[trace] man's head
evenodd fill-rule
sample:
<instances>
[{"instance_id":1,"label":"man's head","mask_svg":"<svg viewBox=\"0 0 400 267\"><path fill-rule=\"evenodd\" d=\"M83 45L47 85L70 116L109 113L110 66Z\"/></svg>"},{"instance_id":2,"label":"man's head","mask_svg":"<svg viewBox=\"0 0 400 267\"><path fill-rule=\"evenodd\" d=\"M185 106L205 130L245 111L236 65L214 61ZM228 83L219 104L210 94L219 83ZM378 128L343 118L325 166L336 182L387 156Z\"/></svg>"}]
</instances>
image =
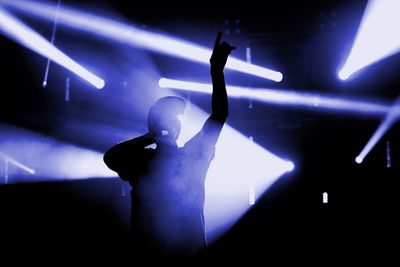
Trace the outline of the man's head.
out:
<instances>
[{"instance_id":1,"label":"man's head","mask_svg":"<svg viewBox=\"0 0 400 267\"><path fill-rule=\"evenodd\" d=\"M166 140L172 141L176 141L179 136L181 129L181 125L179 115L182 115L185 109L185 102L182 98L173 96L169 96L158 99L154 105L150 108L148 116L148 127L149 131L157 137L161 137Z\"/></svg>"}]
</instances>

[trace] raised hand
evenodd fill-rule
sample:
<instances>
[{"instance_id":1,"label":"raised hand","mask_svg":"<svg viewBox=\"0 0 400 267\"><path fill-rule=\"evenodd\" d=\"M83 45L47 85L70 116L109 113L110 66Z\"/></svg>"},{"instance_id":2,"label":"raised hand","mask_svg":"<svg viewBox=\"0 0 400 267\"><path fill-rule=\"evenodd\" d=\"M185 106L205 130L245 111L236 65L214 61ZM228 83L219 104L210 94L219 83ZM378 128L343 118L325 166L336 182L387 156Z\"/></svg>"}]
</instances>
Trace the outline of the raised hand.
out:
<instances>
[{"instance_id":1,"label":"raised hand","mask_svg":"<svg viewBox=\"0 0 400 267\"><path fill-rule=\"evenodd\" d=\"M213 51L210 60L210 62L212 70L223 70L227 61L228 56L231 52L232 51L236 49L236 47L230 45L226 42L224 40L221 44L222 32L218 32L214 45Z\"/></svg>"}]
</instances>

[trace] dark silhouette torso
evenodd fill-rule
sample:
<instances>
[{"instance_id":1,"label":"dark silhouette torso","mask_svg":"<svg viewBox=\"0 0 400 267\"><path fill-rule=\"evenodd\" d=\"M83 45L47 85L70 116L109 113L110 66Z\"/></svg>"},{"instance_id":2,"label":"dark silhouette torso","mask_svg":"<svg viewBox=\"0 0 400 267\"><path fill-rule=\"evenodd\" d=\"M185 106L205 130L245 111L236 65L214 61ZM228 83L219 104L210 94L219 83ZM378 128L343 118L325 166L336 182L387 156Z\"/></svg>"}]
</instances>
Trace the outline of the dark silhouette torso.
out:
<instances>
[{"instance_id":1,"label":"dark silhouette torso","mask_svg":"<svg viewBox=\"0 0 400 267\"><path fill-rule=\"evenodd\" d=\"M236 48L225 42L221 42L222 32L218 32L210 60L210 71L213 87L211 103L212 112L200 131L181 148L174 145L152 140L150 136L158 135L169 128L176 133L179 125L176 115L181 113L173 114L175 109L150 110L148 121L149 134L144 135L118 144L104 154L104 160L108 167L117 172L121 179L128 181L132 187L132 222L133 238L139 248L143 248L160 252L182 254L196 252L206 246L204 215L205 191L204 186L207 172L215 152L215 146L222 128L228 116L228 101L225 83L224 70L228 55ZM159 146L155 149L146 148L154 142ZM161 101L172 98L161 98L153 107L159 107L157 103L166 103ZM171 138L177 136L171 134Z\"/></svg>"},{"instance_id":2,"label":"dark silhouette torso","mask_svg":"<svg viewBox=\"0 0 400 267\"><path fill-rule=\"evenodd\" d=\"M200 250L206 246L205 224L204 219L205 187L206 175L215 152L215 143L221 126L209 119L200 132L186 143L183 147L179 147L174 144L160 143L154 148L135 146L131 144L141 143L141 137L129 140L127 144L122 143L117 145L122 153L113 153L113 160L123 159L119 165L119 174L122 179L128 181L132 187L131 193L132 205L131 221L133 236L136 245L147 250L165 253L179 253L190 254ZM125 145L131 149L121 149Z\"/></svg>"}]
</instances>

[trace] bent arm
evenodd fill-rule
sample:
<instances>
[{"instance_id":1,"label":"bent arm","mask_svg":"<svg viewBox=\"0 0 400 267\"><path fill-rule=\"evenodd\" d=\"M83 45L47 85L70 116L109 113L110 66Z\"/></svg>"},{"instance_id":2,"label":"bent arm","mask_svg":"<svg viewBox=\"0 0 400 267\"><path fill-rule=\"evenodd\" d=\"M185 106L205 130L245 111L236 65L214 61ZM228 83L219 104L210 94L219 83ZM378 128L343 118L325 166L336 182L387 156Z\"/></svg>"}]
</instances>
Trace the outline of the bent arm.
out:
<instances>
[{"instance_id":1,"label":"bent arm","mask_svg":"<svg viewBox=\"0 0 400 267\"><path fill-rule=\"evenodd\" d=\"M135 158L139 151L155 142L147 134L136 138L125 141L114 146L109 149L103 156L103 160L108 167L112 170L118 173L122 170L126 169L126 167L132 164L132 158Z\"/></svg>"}]
</instances>

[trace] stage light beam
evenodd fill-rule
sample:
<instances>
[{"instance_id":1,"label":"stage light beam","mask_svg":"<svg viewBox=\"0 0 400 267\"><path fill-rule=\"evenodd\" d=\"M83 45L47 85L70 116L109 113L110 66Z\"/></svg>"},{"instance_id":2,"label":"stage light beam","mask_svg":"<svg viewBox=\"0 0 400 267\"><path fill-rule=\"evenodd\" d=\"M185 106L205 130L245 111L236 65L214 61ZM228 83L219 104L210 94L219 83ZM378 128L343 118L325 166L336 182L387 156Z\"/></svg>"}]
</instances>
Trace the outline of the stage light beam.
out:
<instances>
[{"instance_id":1,"label":"stage light beam","mask_svg":"<svg viewBox=\"0 0 400 267\"><path fill-rule=\"evenodd\" d=\"M155 52L196 62L201 63L209 64L209 60L212 50L208 48L174 37L160 33L145 31L137 27L110 19L69 8L62 7L58 12L58 23L80 31L84 31L116 41ZM57 11L56 7L50 4L41 3L30 1L19 1L1 0L0 2L9 7L28 15L35 16L47 20L52 21ZM230 56L226 64L226 68L278 82L282 81L283 77L282 73L271 69L248 63Z\"/></svg>"},{"instance_id":2,"label":"stage light beam","mask_svg":"<svg viewBox=\"0 0 400 267\"><path fill-rule=\"evenodd\" d=\"M8 163L12 164L28 173L33 174L37 173L36 172L35 170L29 167L13 158L1 152L0 153L0 159L2 159Z\"/></svg>"},{"instance_id":3,"label":"stage light beam","mask_svg":"<svg viewBox=\"0 0 400 267\"><path fill-rule=\"evenodd\" d=\"M21 45L45 57L50 59L58 64L71 71L94 86L98 89L103 88L105 84L104 80L98 77L90 72L82 66L77 63L33 30L2 8L0 6L0 32Z\"/></svg>"},{"instance_id":4,"label":"stage light beam","mask_svg":"<svg viewBox=\"0 0 400 267\"><path fill-rule=\"evenodd\" d=\"M367 143L355 160L358 164L361 164L369 153L386 133L392 126L395 123L399 120L400 116L400 95L390 109L383 121L380 124L377 129Z\"/></svg>"},{"instance_id":5,"label":"stage light beam","mask_svg":"<svg viewBox=\"0 0 400 267\"><path fill-rule=\"evenodd\" d=\"M31 176L24 177L22 173L17 169L10 169L8 174L11 179L15 177L22 178L26 182L37 182L57 180L65 180L97 178L113 178L118 177L116 173L108 169L102 161L103 154L97 151L67 143L48 136L10 125L6 124L0 123L0 160L5 160L30 174L35 174L35 176Z\"/></svg>"},{"instance_id":6,"label":"stage light beam","mask_svg":"<svg viewBox=\"0 0 400 267\"><path fill-rule=\"evenodd\" d=\"M251 200L256 204L259 197L268 190L271 185L289 171L294 168L294 164L275 155L262 146L242 134L229 125L225 123L215 148L215 156L209 168L205 182L205 204L204 208L205 216L207 238L210 243L214 242L239 220L249 210L249 188L254 187L254 193ZM186 110L182 117L182 128L181 133L177 141L178 146L181 147L195 135L197 134L210 114L204 111L191 103L191 108ZM174 95L173 92L167 92L167 95Z\"/></svg>"},{"instance_id":7,"label":"stage light beam","mask_svg":"<svg viewBox=\"0 0 400 267\"><path fill-rule=\"evenodd\" d=\"M370 0L367 5L354 42L348 57L343 66L338 73L338 77L343 80L347 80L352 75L356 72L372 64L397 53L400 51L400 36L397 34L400 23L400 18L399 14L400 10L400 1L396 0Z\"/></svg>"},{"instance_id":8,"label":"stage light beam","mask_svg":"<svg viewBox=\"0 0 400 267\"><path fill-rule=\"evenodd\" d=\"M339 111L358 114L359 113L369 115L380 116L385 115L390 109L390 105L353 99L349 99L326 95L320 95L312 93L303 92L299 92L291 90L282 90L266 88L251 88L227 85L227 92L229 97L250 99L260 101L266 103L291 106L299 106L318 109L323 109ZM158 85L162 88L170 88L176 90L191 91L201 93L211 94L213 85L205 83L201 83L161 78Z\"/></svg>"}]
</instances>

